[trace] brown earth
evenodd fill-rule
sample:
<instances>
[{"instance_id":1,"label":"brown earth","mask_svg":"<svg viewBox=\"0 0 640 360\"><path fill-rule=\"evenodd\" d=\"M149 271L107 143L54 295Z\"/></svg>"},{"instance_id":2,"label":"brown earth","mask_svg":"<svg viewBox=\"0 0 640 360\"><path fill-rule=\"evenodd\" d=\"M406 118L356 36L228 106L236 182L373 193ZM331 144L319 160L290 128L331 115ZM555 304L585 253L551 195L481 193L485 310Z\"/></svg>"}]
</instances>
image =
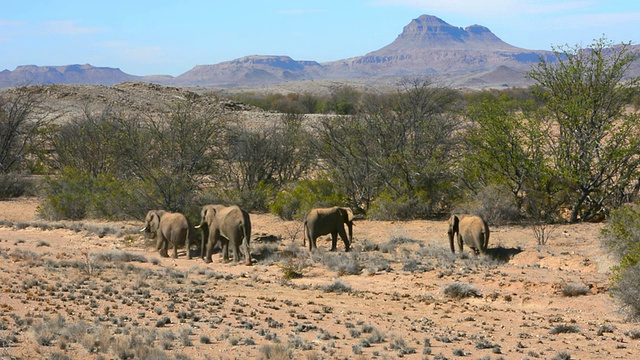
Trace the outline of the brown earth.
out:
<instances>
[{"instance_id":1,"label":"brown earth","mask_svg":"<svg viewBox=\"0 0 640 360\"><path fill-rule=\"evenodd\" d=\"M449 255L445 221L413 221L403 222L357 221L354 230L354 250L351 254L326 252L330 245L322 239L319 253L311 257L301 244L301 224L281 220L269 214L252 214L253 232L264 236L252 243L254 266L221 263L218 254L211 265L199 259L187 260L181 251L179 259L160 258L149 242L135 232L143 223L68 222L59 224L36 219L37 200L29 198L0 203L0 359L65 358L183 358L203 359L285 358L278 351L288 350L295 359L371 358L448 359L464 356L475 359L561 359L636 358L640 352L640 324L626 322L617 302L608 294L610 260L600 249L599 233L603 224L585 224L558 226L546 246L538 246L530 228L515 226L493 227L490 242L493 254L511 254L507 262ZM477 291L477 296L453 298L444 293L455 284ZM337 270L333 263L362 265L363 271ZM571 287L585 290L586 294L569 298L562 293ZM298 270L300 278L284 279ZM273 235L278 239L267 243L268 235Z\"/></svg>"}]
</instances>

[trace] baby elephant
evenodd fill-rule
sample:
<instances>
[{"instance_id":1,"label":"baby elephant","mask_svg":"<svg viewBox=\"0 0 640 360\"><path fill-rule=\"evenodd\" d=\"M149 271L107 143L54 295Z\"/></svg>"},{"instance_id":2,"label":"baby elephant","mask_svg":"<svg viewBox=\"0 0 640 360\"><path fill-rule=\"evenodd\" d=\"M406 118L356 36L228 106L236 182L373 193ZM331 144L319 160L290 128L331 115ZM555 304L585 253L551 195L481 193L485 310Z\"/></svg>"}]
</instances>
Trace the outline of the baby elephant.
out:
<instances>
[{"instance_id":1,"label":"baby elephant","mask_svg":"<svg viewBox=\"0 0 640 360\"><path fill-rule=\"evenodd\" d=\"M449 228L448 233L451 251L455 254L454 243L454 236L457 236L457 241L461 254L463 251L463 243L467 245L473 250L475 254L485 254L488 246L490 231L487 223L482 217L471 215L461 215L453 214L449 220Z\"/></svg>"},{"instance_id":2,"label":"baby elephant","mask_svg":"<svg viewBox=\"0 0 640 360\"><path fill-rule=\"evenodd\" d=\"M177 258L177 247L184 244L186 248L187 259L191 259L189 237L189 231L190 225L187 218L182 213L173 213L162 210L150 210L147 214L145 220L145 225L141 230L150 238L155 234L157 241L157 249L162 257L169 257L168 253L169 243L173 248L172 258Z\"/></svg>"}]
</instances>

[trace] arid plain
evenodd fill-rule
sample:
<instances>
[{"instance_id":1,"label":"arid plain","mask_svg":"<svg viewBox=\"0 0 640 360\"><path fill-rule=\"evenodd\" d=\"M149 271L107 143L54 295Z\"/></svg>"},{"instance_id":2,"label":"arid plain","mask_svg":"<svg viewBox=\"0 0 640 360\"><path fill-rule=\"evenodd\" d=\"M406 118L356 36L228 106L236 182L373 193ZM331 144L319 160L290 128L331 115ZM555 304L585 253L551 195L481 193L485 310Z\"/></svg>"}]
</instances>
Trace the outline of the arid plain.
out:
<instances>
[{"instance_id":1,"label":"arid plain","mask_svg":"<svg viewBox=\"0 0 640 360\"><path fill-rule=\"evenodd\" d=\"M494 259L449 254L446 221L409 221L405 222L355 221L353 253L328 252L329 242L319 239L320 252L312 257L302 245L301 224L282 220L270 214L251 214L253 226L253 266L221 262L218 253L209 265L199 259L187 260L182 251L178 260L161 258L147 239L136 233L143 222L48 222L37 219L38 200L32 197L0 202L0 359L65 358L122 359L130 358L221 359L305 359L364 358L451 359L460 357L478 359L560 359L633 358L640 353L640 325L627 321L618 304L608 293L610 260L600 247L599 233L604 224L580 224L555 227L547 244L539 246L530 228L518 226L493 227L490 242Z\"/></svg>"}]
</instances>

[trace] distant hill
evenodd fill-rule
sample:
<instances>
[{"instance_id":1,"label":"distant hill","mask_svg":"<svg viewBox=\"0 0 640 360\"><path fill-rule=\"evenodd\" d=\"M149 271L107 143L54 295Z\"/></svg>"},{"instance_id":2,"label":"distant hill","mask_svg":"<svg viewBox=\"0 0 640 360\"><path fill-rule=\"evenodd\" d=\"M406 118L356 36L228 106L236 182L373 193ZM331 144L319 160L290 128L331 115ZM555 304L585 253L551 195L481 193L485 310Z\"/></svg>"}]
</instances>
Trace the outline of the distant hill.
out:
<instances>
[{"instance_id":1,"label":"distant hill","mask_svg":"<svg viewBox=\"0 0 640 360\"><path fill-rule=\"evenodd\" d=\"M0 87L10 87L27 85L31 84L35 85L54 84L90 84L113 85L121 82L130 81L140 81L142 77L127 74L116 68L102 67L96 67L88 64L82 65L77 65L55 66L39 66L31 65L19 66L13 71L5 70L0 73Z\"/></svg>"},{"instance_id":2,"label":"distant hill","mask_svg":"<svg viewBox=\"0 0 640 360\"><path fill-rule=\"evenodd\" d=\"M170 84L179 85L196 85L228 87L239 86L260 86L269 85L286 81L293 81L310 80L323 77L326 71L325 67L314 61L296 61L287 56L261 56L255 55L213 65L199 65L172 80Z\"/></svg>"},{"instance_id":3,"label":"distant hill","mask_svg":"<svg viewBox=\"0 0 640 360\"><path fill-rule=\"evenodd\" d=\"M244 87L264 87L291 83L327 81L348 81L366 84L387 85L397 83L398 78L429 75L445 85L476 88L508 86L525 86L533 83L524 75L541 57L552 62L555 55L550 51L524 49L506 43L484 26L472 25L465 28L452 26L441 19L430 15L422 15L408 24L393 42L379 49L358 57L323 63L312 61L299 61L283 55L254 55L210 65L199 65L176 77L160 75L142 77L127 74L115 68L96 67L89 65L47 66L21 66L12 71L6 70L0 72L0 87L11 87L29 84L94 84L111 85L128 81L140 81L175 86L196 86L229 88ZM631 67L632 72L640 74L640 62Z\"/></svg>"}]
</instances>

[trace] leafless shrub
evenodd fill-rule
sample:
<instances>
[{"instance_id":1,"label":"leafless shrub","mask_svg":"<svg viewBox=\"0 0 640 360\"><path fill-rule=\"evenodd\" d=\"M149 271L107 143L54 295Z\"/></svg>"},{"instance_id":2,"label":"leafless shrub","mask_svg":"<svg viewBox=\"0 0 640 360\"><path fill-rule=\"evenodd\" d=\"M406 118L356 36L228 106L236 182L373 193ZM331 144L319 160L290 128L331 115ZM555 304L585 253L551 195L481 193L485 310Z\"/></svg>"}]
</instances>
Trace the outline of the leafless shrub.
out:
<instances>
[{"instance_id":1,"label":"leafless shrub","mask_svg":"<svg viewBox=\"0 0 640 360\"><path fill-rule=\"evenodd\" d=\"M110 262L122 263L131 262L135 262L146 263L147 259L142 255L133 253L118 251L112 251L108 252L100 253L94 255L95 259L99 261Z\"/></svg>"},{"instance_id":2,"label":"leafless shrub","mask_svg":"<svg viewBox=\"0 0 640 360\"><path fill-rule=\"evenodd\" d=\"M556 228L554 225L543 221L534 221L529 225L533 232L534 237L537 241L538 245L546 245L549 239L550 239Z\"/></svg>"},{"instance_id":3,"label":"leafless shrub","mask_svg":"<svg viewBox=\"0 0 640 360\"><path fill-rule=\"evenodd\" d=\"M640 339L640 330L636 329L632 329L625 333L628 337L634 340L636 340Z\"/></svg>"},{"instance_id":4,"label":"leafless shrub","mask_svg":"<svg viewBox=\"0 0 640 360\"><path fill-rule=\"evenodd\" d=\"M571 333L579 333L580 331L578 327L577 326L569 325L558 325L554 327L554 328L550 330L550 334Z\"/></svg>"},{"instance_id":5,"label":"leafless shrub","mask_svg":"<svg viewBox=\"0 0 640 360\"><path fill-rule=\"evenodd\" d=\"M479 297L480 294L477 288L472 285L459 283L454 283L446 286L445 285L444 292L445 295L452 298L459 299L470 297Z\"/></svg>"},{"instance_id":6,"label":"leafless shrub","mask_svg":"<svg viewBox=\"0 0 640 360\"><path fill-rule=\"evenodd\" d=\"M399 237L393 237L386 242L380 245L380 251L383 253L390 253L395 252L398 247L404 245L408 245L418 243L418 241L416 240L401 236Z\"/></svg>"},{"instance_id":7,"label":"leafless shrub","mask_svg":"<svg viewBox=\"0 0 640 360\"><path fill-rule=\"evenodd\" d=\"M327 252L322 255L321 260L322 264L326 266L329 270L337 272L338 276L347 275L356 275L361 273L364 267L361 265L356 252L352 252L348 254L344 253Z\"/></svg>"},{"instance_id":8,"label":"leafless shrub","mask_svg":"<svg viewBox=\"0 0 640 360\"><path fill-rule=\"evenodd\" d=\"M477 342L476 341L475 348L478 349L489 349L494 347L495 345L486 339L482 339Z\"/></svg>"},{"instance_id":9,"label":"leafless shrub","mask_svg":"<svg viewBox=\"0 0 640 360\"><path fill-rule=\"evenodd\" d=\"M598 328L597 334L598 336L602 336L605 333L613 333L616 327L612 325L604 324Z\"/></svg>"},{"instance_id":10,"label":"leafless shrub","mask_svg":"<svg viewBox=\"0 0 640 360\"><path fill-rule=\"evenodd\" d=\"M565 284L562 290L562 294L565 296L570 297L574 297L588 294L589 292L589 287L581 283L568 283L566 284Z\"/></svg>"},{"instance_id":11,"label":"leafless shrub","mask_svg":"<svg viewBox=\"0 0 640 360\"><path fill-rule=\"evenodd\" d=\"M320 287L324 292L331 293L331 292L336 293L349 293L353 292L353 290L351 286L344 283L338 279L337 279L332 283L328 285Z\"/></svg>"},{"instance_id":12,"label":"leafless shrub","mask_svg":"<svg viewBox=\"0 0 640 360\"><path fill-rule=\"evenodd\" d=\"M416 350L408 345L406 341L402 338L394 336L391 340L389 345L389 349L394 350L396 351L399 356L416 353Z\"/></svg>"},{"instance_id":13,"label":"leafless shrub","mask_svg":"<svg viewBox=\"0 0 640 360\"><path fill-rule=\"evenodd\" d=\"M278 345L266 345L261 347L257 359L260 360L293 360L293 352L285 346L277 344Z\"/></svg>"},{"instance_id":14,"label":"leafless shrub","mask_svg":"<svg viewBox=\"0 0 640 360\"><path fill-rule=\"evenodd\" d=\"M403 264L402 270L408 272L414 273L415 272L424 272L433 270L434 268L432 265L428 264L429 265L424 265L420 260L413 258L404 261Z\"/></svg>"},{"instance_id":15,"label":"leafless shrub","mask_svg":"<svg viewBox=\"0 0 640 360\"><path fill-rule=\"evenodd\" d=\"M551 360L570 360L571 358L570 354L566 352L563 351L554 356Z\"/></svg>"}]
</instances>

